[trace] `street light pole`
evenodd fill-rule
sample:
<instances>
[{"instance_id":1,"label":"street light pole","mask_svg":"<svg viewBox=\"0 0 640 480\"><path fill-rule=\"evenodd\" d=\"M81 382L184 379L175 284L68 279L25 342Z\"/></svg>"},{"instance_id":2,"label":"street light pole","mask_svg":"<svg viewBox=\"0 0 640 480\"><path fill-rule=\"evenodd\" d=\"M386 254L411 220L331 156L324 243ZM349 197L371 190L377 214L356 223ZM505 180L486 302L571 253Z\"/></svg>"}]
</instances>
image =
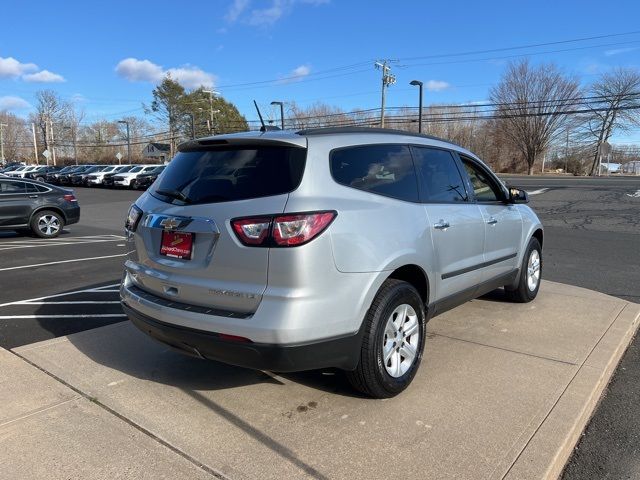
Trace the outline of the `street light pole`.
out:
<instances>
[{"instance_id":1,"label":"street light pole","mask_svg":"<svg viewBox=\"0 0 640 480\"><path fill-rule=\"evenodd\" d=\"M284 130L285 128L284 115L283 102L279 101L273 101L272 100L271 105L279 105L280 109L281 129Z\"/></svg>"},{"instance_id":2,"label":"street light pole","mask_svg":"<svg viewBox=\"0 0 640 480\"><path fill-rule=\"evenodd\" d=\"M3 165L5 161L4 152L4 144L3 129L8 126L8 124L2 123L0 123L0 161Z\"/></svg>"},{"instance_id":3,"label":"street light pole","mask_svg":"<svg viewBox=\"0 0 640 480\"><path fill-rule=\"evenodd\" d=\"M422 120L423 98L423 81L413 80L410 83L410 85L415 86L419 86L419 112L418 127L419 133L422 133Z\"/></svg>"},{"instance_id":4,"label":"street light pole","mask_svg":"<svg viewBox=\"0 0 640 480\"><path fill-rule=\"evenodd\" d=\"M129 121L124 120L120 120L116 123L126 124L127 142L127 163L131 165L130 150L130 128ZM120 159L118 163L121 163Z\"/></svg>"}]
</instances>

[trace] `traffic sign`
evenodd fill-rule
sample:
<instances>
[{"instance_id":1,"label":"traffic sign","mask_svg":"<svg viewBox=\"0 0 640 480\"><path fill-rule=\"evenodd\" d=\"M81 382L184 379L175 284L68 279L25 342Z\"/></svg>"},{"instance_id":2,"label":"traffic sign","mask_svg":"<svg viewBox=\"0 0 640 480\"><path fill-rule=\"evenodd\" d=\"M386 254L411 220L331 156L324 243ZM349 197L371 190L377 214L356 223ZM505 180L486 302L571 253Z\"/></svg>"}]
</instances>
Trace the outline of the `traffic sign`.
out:
<instances>
[{"instance_id":1,"label":"traffic sign","mask_svg":"<svg viewBox=\"0 0 640 480\"><path fill-rule=\"evenodd\" d=\"M115 155L118 160L121 160L123 157L123 155L119 152L118 151L116 155Z\"/></svg>"},{"instance_id":2,"label":"traffic sign","mask_svg":"<svg viewBox=\"0 0 640 480\"><path fill-rule=\"evenodd\" d=\"M43 156L47 159L49 159L51 155L52 154L48 151L50 150L45 149L42 153Z\"/></svg>"}]
</instances>

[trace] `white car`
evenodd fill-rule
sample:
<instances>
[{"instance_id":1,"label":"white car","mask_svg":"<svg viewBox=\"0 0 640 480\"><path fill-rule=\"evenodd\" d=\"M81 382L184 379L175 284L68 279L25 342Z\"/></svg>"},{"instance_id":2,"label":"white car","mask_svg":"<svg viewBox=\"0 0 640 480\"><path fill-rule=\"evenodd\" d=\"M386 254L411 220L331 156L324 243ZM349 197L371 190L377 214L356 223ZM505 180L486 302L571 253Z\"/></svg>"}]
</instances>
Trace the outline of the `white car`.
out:
<instances>
[{"instance_id":1,"label":"white car","mask_svg":"<svg viewBox=\"0 0 640 480\"><path fill-rule=\"evenodd\" d=\"M131 169L131 165L114 165L107 167L101 171L93 173L87 176L87 183L89 186L94 185L102 185L106 174L110 174L123 172Z\"/></svg>"},{"instance_id":2,"label":"white car","mask_svg":"<svg viewBox=\"0 0 640 480\"><path fill-rule=\"evenodd\" d=\"M15 170L8 172L7 173L8 176L15 178L23 178L25 173L26 173L33 170L37 167L32 165L28 166L27 165L19 167Z\"/></svg>"},{"instance_id":3,"label":"white car","mask_svg":"<svg viewBox=\"0 0 640 480\"><path fill-rule=\"evenodd\" d=\"M113 178L114 182L114 186L130 187L132 184L132 180L136 178L140 174L147 173L157 167L159 165L139 165L127 172L122 173L114 176Z\"/></svg>"}]
</instances>

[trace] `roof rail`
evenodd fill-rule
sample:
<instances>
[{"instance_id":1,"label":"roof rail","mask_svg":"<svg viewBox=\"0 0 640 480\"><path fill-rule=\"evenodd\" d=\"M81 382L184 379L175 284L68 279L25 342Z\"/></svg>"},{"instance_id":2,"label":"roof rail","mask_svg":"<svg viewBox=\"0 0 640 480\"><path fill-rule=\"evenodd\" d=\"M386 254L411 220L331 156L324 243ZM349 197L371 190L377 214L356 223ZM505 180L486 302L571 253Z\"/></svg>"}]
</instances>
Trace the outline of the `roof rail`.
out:
<instances>
[{"instance_id":1,"label":"roof rail","mask_svg":"<svg viewBox=\"0 0 640 480\"><path fill-rule=\"evenodd\" d=\"M303 129L296 132L298 134L304 136L324 135L335 134L369 133L374 134L391 134L407 136L411 136L452 143L448 140L433 136L403 130L383 128L357 127L350 127L327 127Z\"/></svg>"}]
</instances>

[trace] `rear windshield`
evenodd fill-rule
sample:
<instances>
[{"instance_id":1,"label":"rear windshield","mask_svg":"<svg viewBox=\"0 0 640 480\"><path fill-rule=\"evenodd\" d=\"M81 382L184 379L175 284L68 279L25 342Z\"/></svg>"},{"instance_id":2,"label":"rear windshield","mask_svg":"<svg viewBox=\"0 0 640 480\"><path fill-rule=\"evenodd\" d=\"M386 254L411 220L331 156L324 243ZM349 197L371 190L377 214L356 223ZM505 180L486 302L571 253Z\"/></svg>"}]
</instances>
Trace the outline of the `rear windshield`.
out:
<instances>
[{"instance_id":1,"label":"rear windshield","mask_svg":"<svg viewBox=\"0 0 640 480\"><path fill-rule=\"evenodd\" d=\"M174 201L191 204L222 202L256 198L284 194L295 190L301 181L305 164L306 150L302 148L277 146L242 147L179 152L166 168L160 178L160 182L156 181L150 191L152 195L164 201L170 202Z\"/></svg>"}]
</instances>

